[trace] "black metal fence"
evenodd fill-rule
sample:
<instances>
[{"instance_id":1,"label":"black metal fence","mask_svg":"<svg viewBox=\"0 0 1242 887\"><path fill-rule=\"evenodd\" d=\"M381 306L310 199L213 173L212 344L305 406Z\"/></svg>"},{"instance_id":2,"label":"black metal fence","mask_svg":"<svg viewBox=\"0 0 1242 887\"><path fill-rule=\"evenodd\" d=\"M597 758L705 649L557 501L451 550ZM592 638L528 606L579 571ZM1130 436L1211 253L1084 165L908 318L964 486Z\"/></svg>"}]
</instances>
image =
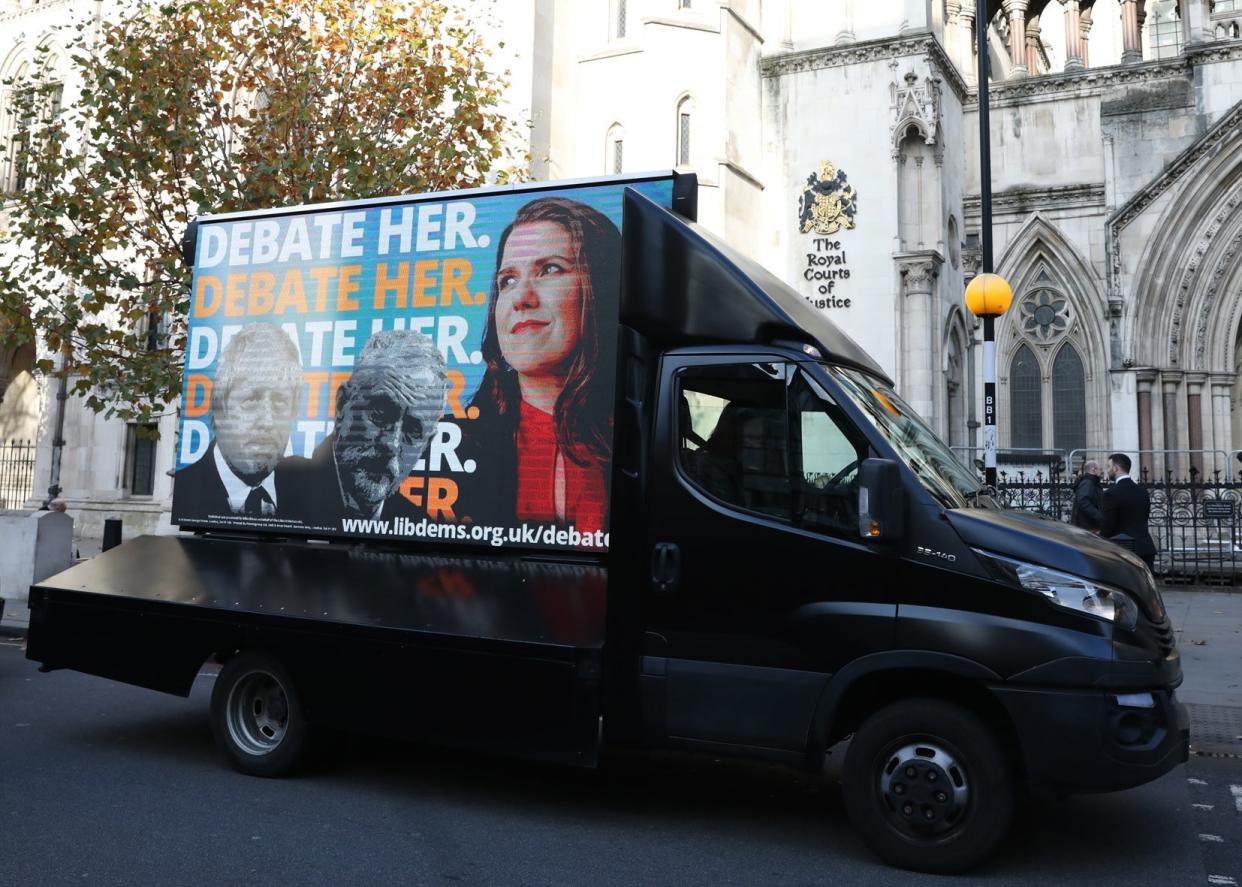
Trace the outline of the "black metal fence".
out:
<instances>
[{"instance_id":1,"label":"black metal fence","mask_svg":"<svg viewBox=\"0 0 1242 887\"><path fill-rule=\"evenodd\" d=\"M1149 531L1158 549L1155 565L1155 573L1169 583L1206 584L1235 584L1242 576L1242 527L1239 513L1242 509L1242 475L1229 475L1218 472L1206 476L1191 469L1189 475L1179 479L1170 474L1162 478L1153 478L1144 473L1138 480L1150 495ZM1073 507L1074 479L1057 472L1002 472L998 473L997 493L1002 503L1008 507L1032 511L1058 520L1069 521Z\"/></svg>"},{"instance_id":2,"label":"black metal fence","mask_svg":"<svg viewBox=\"0 0 1242 887\"><path fill-rule=\"evenodd\" d=\"M35 461L35 443L28 441L0 441L0 509L20 508L31 495L33 488Z\"/></svg>"}]
</instances>

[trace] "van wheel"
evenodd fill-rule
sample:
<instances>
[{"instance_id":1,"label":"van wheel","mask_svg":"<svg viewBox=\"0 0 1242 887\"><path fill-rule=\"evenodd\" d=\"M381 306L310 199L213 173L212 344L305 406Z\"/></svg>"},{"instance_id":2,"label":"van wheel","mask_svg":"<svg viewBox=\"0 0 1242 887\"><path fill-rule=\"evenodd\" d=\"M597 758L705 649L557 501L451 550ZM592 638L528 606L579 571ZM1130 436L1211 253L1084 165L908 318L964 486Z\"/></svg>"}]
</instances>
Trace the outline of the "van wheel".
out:
<instances>
[{"instance_id":1,"label":"van wheel","mask_svg":"<svg viewBox=\"0 0 1242 887\"><path fill-rule=\"evenodd\" d=\"M308 726L292 678L278 660L266 653L244 652L229 660L218 674L211 700L211 728L218 748L236 769L249 775L271 777L285 776L299 765L307 746Z\"/></svg>"},{"instance_id":2,"label":"van wheel","mask_svg":"<svg viewBox=\"0 0 1242 887\"><path fill-rule=\"evenodd\" d=\"M1014 807L1012 771L993 731L975 715L959 706L933 699L916 699L888 705L868 718L857 731L848 749L843 775L844 798L850 818L872 850L889 863L902 868L933 873L964 872L989 856L1008 830Z\"/></svg>"}]
</instances>

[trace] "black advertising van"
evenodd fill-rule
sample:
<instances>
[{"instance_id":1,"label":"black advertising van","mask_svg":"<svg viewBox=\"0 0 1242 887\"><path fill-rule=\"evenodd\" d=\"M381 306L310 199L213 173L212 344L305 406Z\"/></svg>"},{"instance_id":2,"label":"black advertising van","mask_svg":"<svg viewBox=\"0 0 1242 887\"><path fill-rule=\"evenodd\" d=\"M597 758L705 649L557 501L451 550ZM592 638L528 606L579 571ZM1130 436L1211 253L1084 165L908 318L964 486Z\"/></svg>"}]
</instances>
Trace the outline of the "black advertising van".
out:
<instances>
[{"instance_id":1,"label":"black advertising van","mask_svg":"<svg viewBox=\"0 0 1242 887\"><path fill-rule=\"evenodd\" d=\"M898 396L882 368L788 286L696 225L694 177L667 173L201 218L187 236L187 260L196 263L173 519L193 535L139 537L31 588L28 656L48 669L69 668L183 696L206 661L222 663L212 696L212 729L224 755L242 772L275 777L296 768L317 738L340 729L375 731L592 767L609 748L672 748L760 758L817 770L828 749L849 738L842 785L850 817L872 848L891 864L928 871L961 871L981 861L1006 833L1021 785L1066 792L1122 790L1157 778L1188 757L1187 715L1173 695L1182 675L1172 629L1150 571L1130 552L1058 522L1003 509Z\"/></svg>"}]
</instances>

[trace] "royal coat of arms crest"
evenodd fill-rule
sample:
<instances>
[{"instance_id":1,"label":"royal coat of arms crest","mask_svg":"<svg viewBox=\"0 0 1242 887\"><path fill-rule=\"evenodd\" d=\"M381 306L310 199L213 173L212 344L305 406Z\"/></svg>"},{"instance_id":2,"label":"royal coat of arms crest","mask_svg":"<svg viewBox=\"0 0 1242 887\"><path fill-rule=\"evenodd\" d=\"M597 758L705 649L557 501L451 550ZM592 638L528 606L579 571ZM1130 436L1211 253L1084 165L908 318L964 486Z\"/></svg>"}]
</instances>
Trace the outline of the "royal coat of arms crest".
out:
<instances>
[{"instance_id":1,"label":"royal coat of arms crest","mask_svg":"<svg viewBox=\"0 0 1242 887\"><path fill-rule=\"evenodd\" d=\"M825 236L834 234L843 229L854 229L857 207L856 190L848 183L846 174L827 161L822 161L818 172L810 175L799 199L799 211L800 229L802 233L814 232Z\"/></svg>"}]
</instances>

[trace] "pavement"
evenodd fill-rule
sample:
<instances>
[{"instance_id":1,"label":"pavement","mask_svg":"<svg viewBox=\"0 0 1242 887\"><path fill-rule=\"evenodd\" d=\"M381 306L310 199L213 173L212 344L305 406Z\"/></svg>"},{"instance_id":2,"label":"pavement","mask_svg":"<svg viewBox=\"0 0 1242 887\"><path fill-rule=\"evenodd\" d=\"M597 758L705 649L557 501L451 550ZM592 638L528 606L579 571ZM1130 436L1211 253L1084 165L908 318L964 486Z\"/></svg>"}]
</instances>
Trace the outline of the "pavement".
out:
<instances>
[{"instance_id":1,"label":"pavement","mask_svg":"<svg viewBox=\"0 0 1242 887\"><path fill-rule=\"evenodd\" d=\"M0 617L0 637L24 637L28 627L29 612L24 601L5 600L3 613Z\"/></svg>"},{"instance_id":2,"label":"pavement","mask_svg":"<svg viewBox=\"0 0 1242 887\"><path fill-rule=\"evenodd\" d=\"M1162 596L1177 634L1185 680L1177 695L1183 702L1194 705L1216 705L1242 708L1242 588L1230 590L1213 587L1204 589L1191 587L1186 590L1162 590Z\"/></svg>"}]
</instances>

